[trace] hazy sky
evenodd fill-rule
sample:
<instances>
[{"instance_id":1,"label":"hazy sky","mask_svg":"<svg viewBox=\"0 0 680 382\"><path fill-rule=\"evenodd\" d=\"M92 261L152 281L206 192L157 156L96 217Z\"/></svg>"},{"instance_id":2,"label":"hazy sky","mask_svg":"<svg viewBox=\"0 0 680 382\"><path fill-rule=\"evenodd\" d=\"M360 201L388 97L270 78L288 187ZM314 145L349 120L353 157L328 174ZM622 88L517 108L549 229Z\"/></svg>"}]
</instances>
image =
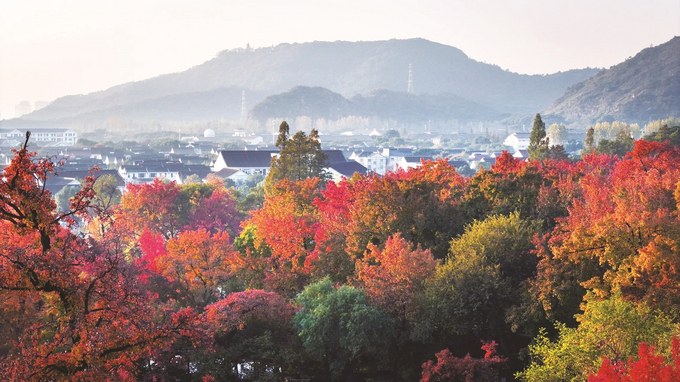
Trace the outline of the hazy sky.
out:
<instances>
[{"instance_id":1,"label":"hazy sky","mask_svg":"<svg viewBox=\"0 0 680 382\"><path fill-rule=\"evenodd\" d=\"M286 42L382 40L420 37L459 48L472 58L520 73L539 74L588 67L611 67L644 48L663 43L680 34L680 0L426 0L414 1L392 0L202 0L182 1L166 0L0 0L0 117L14 117L14 106L21 101L51 101L63 95L88 93L126 82L144 79L166 73L182 71L211 59L221 50L247 46L262 47Z\"/></svg>"}]
</instances>

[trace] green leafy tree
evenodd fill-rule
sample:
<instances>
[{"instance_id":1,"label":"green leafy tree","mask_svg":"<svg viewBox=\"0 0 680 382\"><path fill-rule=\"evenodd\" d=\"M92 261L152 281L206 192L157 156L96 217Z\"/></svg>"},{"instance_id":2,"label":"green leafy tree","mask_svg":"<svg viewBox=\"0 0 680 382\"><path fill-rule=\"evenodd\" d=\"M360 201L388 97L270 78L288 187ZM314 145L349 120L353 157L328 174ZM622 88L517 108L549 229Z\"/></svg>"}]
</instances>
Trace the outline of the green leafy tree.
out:
<instances>
[{"instance_id":1,"label":"green leafy tree","mask_svg":"<svg viewBox=\"0 0 680 382\"><path fill-rule=\"evenodd\" d=\"M642 138L647 141L666 142L675 147L680 147L680 126L675 126L669 127L668 125L664 125L658 130L647 135Z\"/></svg>"},{"instance_id":2,"label":"green leafy tree","mask_svg":"<svg viewBox=\"0 0 680 382\"><path fill-rule=\"evenodd\" d=\"M570 159L569 158L569 156L564 146L562 145L555 145L550 147L549 153L549 157L553 159L562 160Z\"/></svg>"},{"instance_id":3,"label":"green leafy tree","mask_svg":"<svg viewBox=\"0 0 680 382\"><path fill-rule=\"evenodd\" d=\"M385 132L382 137L388 140L394 138L399 138L400 136L399 132L397 130L391 129Z\"/></svg>"},{"instance_id":4,"label":"green leafy tree","mask_svg":"<svg viewBox=\"0 0 680 382\"><path fill-rule=\"evenodd\" d=\"M597 152L601 154L616 155L623 157L627 152L632 151L635 146L634 141L629 132L628 129L621 129L616 135L615 140L611 141L606 139L602 140L598 143Z\"/></svg>"},{"instance_id":5,"label":"green leafy tree","mask_svg":"<svg viewBox=\"0 0 680 382\"><path fill-rule=\"evenodd\" d=\"M264 184L259 184L256 186L248 189L238 201L238 209L246 216L250 211L255 210L262 208L264 203L265 197L265 189Z\"/></svg>"},{"instance_id":6,"label":"green leafy tree","mask_svg":"<svg viewBox=\"0 0 680 382\"><path fill-rule=\"evenodd\" d=\"M316 129L313 129L308 137L303 131L299 131L291 137L288 123L284 120L280 126L278 139L276 144L280 149L279 155L272 159L271 171L269 173L266 180L268 188L278 181L285 179L296 181L303 180L309 178L316 177L324 181L328 180L329 176L325 169L328 165L328 157L321 149L318 132Z\"/></svg>"},{"instance_id":7,"label":"green leafy tree","mask_svg":"<svg viewBox=\"0 0 680 382\"><path fill-rule=\"evenodd\" d=\"M387 314L371 306L363 291L349 286L342 286L336 289L328 277L318 282L307 286L295 301L301 308L292 320L302 340L304 349L309 358L321 365L326 376L325 380L354 380L359 366L365 367L369 364L382 360L386 355L392 339L393 321Z\"/></svg>"},{"instance_id":8,"label":"green leafy tree","mask_svg":"<svg viewBox=\"0 0 680 382\"><path fill-rule=\"evenodd\" d=\"M556 326L559 332L557 340L552 342L543 330L529 347L532 362L528 368L515 376L522 381L531 382L586 381L589 374L597 372L603 357L615 362L624 362L637 354L639 342L647 342L667 351L670 347L671 339L678 331L677 324L673 324L671 319L651 310L643 304L637 305L622 298L619 294L615 293L608 300L598 301L591 295L585 307L584 313L577 316L578 328L569 328L559 322Z\"/></svg>"},{"instance_id":9,"label":"green leafy tree","mask_svg":"<svg viewBox=\"0 0 680 382\"><path fill-rule=\"evenodd\" d=\"M530 143L528 149L530 155L530 159L535 160L542 160L547 158L549 154L549 141L547 137L545 124L542 120L540 114L537 114L534 121L530 137Z\"/></svg>"},{"instance_id":10,"label":"green leafy tree","mask_svg":"<svg viewBox=\"0 0 680 382\"><path fill-rule=\"evenodd\" d=\"M74 196L81 190L82 186L78 185L68 185L64 187L54 195L55 203L56 201L57 211L60 213L64 213L70 210L70 199Z\"/></svg>"},{"instance_id":11,"label":"green leafy tree","mask_svg":"<svg viewBox=\"0 0 680 382\"><path fill-rule=\"evenodd\" d=\"M122 195L121 191L118 187L118 181L116 177L107 173L97 178L94 185L94 189L96 193L94 200L95 205L107 211L112 206L120 204Z\"/></svg>"},{"instance_id":12,"label":"green leafy tree","mask_svg":"<svg viewBox=\"0 0 680 382\"><path fill-rule=\"evenodd\" d=\"M77 141L76 146L81 147L94 147L97 143L96 141L87 139L85 138L79 138Z\"/></svg>"},{"instance_id":13,"label":"green leafy tree","mask_svg":"<svg viewBox=\"0 0 680 382\"><path fill-rule=\"evenodd\" d=\"M92 201L92 205L102 211L109 211L112 206L120 204L121 200L121 192L118 186L118 181L115 176L108 174L97 177L93 186L95 193ZM71 197L75 196L77 192L81 190L82 185L67 185L54 195L55 200L58 212L66 212L70 207L70 201Z\"/></svg>"},{"instance_id":14,"label":"green leafy tree","mask_svg":"<svg viewBox=\"0 0 680 382\"><path fill-rule=\"evenodd\" d=\"M196 174L191 174L185 178L183 183L186 184L196 184L201 183L201 181L200 177Z\"/></svg>"},{"instance_id":15,"label":"green leafy tree","mask_svg":"<svg viewBox=\"0 0 680 382\"><path fill-rule=\"evenodd\" d=\"M664 126L680 126L680 119L672 116L667 119L653 121L645 125L642 130L645 135L650 135L657 132Z\"/></svg>"},{"instance_id":16,"label":"green leafy tree","mask_svg":"<svg viewBox=\"0 0 680 382\"><path fill-rule=\"evenodd\" d=\"M539 224L522 220L517 212L506 216L492 216L483 221L477 221L467 227L465 233L451 242L450 256L442 266L438 267L435 275L428 284L426 293L431 311L428 318L423 320L424 330L429 324L434 328L445 328L443 335L483 335L501 340L504 335L510 332L505 317L509 309L518 302L524 288L524 282L534 273L538 260L533 250L532 238L539 228Z\"/></svg>"},{"instance_id":17,"label":"green leafy tree","mask_svg":"<svg viewBox=\"0 0 680 382\"><path fill-rule=\"evenodd\" d=\"M467 222L471 222L475 219L482 220L489 215L507 215L518 210L522 218L537 217L537 203L541 187L545 181L545 177L541 171L540 164L536 162L520 162L507 153L496 159L496 164L488 171L479 172L467 182L462 199L462 208L468 218Z\"/></svg>"},{"instance_id":18,"label":"green leafy tree","mask_svg":"<svg viewBox=\"0 0 680 382\"><path fill-rule=\"evenodd\" d=\"M499 309L503 306L507 306L511 296L511 287L508 279L504 277L498 265L491 265L481 256L461 256L447 262L437 269L436 273L426 287L424 305L428 308L422 319L418 322L414 331L414 338L430 343L436 339L447 341L452 340L457 336L480 336L495 335L503 330L503 316Z\"/></svg>"},{"instance_id":19,"label":"green leafy tree","mask_svg":"<svg viewBox=\"0 0 680 382\"><path fill-rule=\"evenodd\" d=\"M530 222L520 218L519 213L516 212L506 216L501 215L491 216L483 221L476 221L468 227L463 235L451 241L450 256L451 261L464 257L477 256L492 266L499 265L500 269L504 276L509 278L512 285L517 286L533 274L538 260L536 255L532 253L534 248L532 241L534 234L538 232L540 225L536 222Z\"/></svg>"},{"instance_id":20,"label":"green leafy tree","mask_svg":"<svg viewBox=\"0 0 680 382\"><path fill-rule=\"evenodd\" d=\"M595 140L594 142L595 136L594 138L595 131L593 127L590 127L587 131L582 151L583 155L592 154L594 150L595 152L596 147Z\"/></svg>"},{"instance_id":21,"label":"green leafy tree","mask_svg":"<svg viewBox=\"0 0 680 382\"><path fill-rule=\"evenodd\" d=\"M476 136L474 140L474 144L480 145L485 144L490 144L491 142L492 141L488 138L483 136Z\"/></svg>"}]
</instances>

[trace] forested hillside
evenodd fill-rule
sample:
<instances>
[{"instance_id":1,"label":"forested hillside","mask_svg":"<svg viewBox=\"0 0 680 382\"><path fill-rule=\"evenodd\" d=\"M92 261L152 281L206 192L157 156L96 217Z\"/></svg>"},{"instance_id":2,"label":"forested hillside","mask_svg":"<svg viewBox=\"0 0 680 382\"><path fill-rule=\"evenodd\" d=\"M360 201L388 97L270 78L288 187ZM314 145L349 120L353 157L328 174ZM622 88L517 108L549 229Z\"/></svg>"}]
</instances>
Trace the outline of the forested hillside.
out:
<instances>
[{"instance_id":1,"label":"forested hillside","mask_svg":"<svg viewBox=\"0 0 680 382\"><path fill-rule=\"evenodd\" d=\"M285 92L296 86L323 87L347 97L368 93L381 89L406 93L410 64L412 68L414 94L429 94L450 93L504 113L527 112L531 113L546 107L570 86L595 74L597 69L581 69L547 75L523 75L503 70L498 66L475 61L456 48L421 39L366 42L317 42L297 44L282 44L272 47L253 49L237 49L221 52L213 59L182 72L163 75L145 80L118 85L104 90L84 95L71 95L59 98L46 107L21 118L32 121L50 121L54 124L105 120L113 116L121 118L165 121L170 120L213 119L223 117L230 119L240 118L241 96L240 91L246 90L248 109L268 96ZM20 121L5 121L4 124L16 124ZM205 111L207 105L214 105L214 109ZM197 114L194 110L204 110Z\"/></svg>"},{"instance_id":2,"label":"forested hillside","mask_svg":"<svg viewBox=\"0 0 680 382\"><path fill-rule=\"evenodd\" d=\"M375 117L384 120L391 120L406 124L420 124L429 120L448 121L495 120L502 119L505 115L492 109L462 98L452 94L418 95L386 90L378 90L365 95L360 95L347 99L342 96L327 89L317 87L313 88L298 86L284 93L268 97L253 107L250 114L253 118L261 122L265 122L269 119L294 119L299 116L306 116L314 120L321 118L328 120L336 120L350 116L369 117Z\"/></svg>"},{"instance_id":3,"label":"forested hillside","mask_svg":"<svg viewBox=\"0 0 680 382\"><path fill-rule=\"evenodd\" d=\"M0 380L229 381L496 381L501 377L526 381L586 381L591 374L603 382L627 374L670 381L680 374L677 337L680 306L680 150L675 144L679 127L664 127L622 156L586 152L581 160L519 161L505 151L490 169L465 179L444 158L407 171L389 172L384 176L359 175L336 182L310 178L298 181L270 179L244 196L215 177L206 183L181 185L156 180L149 184L129 185L123 194L104 180L88 179L66 213L58 213L51 195L42 186L59 167L21 148L0 180Z\"/></svg>"},{"instance_id":4,"label":"forested hillside","mask_svg":"<svg viewBox=\"0 0 680 382\"><path fill-rule=\"evenodd\" d=\"M680 115L680 37L676 37L661 45L645 49L629 59L569 88L544 114L556 114L571 123L578 123L585 126L599 122L611 122L615 120L624 120L633 123L643 123L673 115Z\"/></svg>"}]
</instances>

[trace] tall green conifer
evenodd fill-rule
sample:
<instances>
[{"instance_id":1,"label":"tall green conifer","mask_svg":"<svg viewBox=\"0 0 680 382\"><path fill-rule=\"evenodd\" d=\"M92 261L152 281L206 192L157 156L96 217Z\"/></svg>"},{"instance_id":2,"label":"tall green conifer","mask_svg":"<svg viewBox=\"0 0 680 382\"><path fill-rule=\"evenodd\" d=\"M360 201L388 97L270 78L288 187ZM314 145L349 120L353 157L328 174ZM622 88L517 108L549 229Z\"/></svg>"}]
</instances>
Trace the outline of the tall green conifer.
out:
<instances>
[{"instance_id":1,"label":"tall green conifer","mask_svg":"<svg viewBox=\"0 0 680 382\"><path fill-rule=\"evenodd\" d=\"M533 126L530 137L530 144L528 148L528 151L530 155L530 159L535 160L541 160L546 159L549 155L549 144L548 139L546 136L546 129L545 124L542 120L540 114L537 114L535 118Z\"/></svg>"},{"instance_id":2,"label":"tall green conifer","mask_svg":"<svg viewBox=\"0 0 680 382\"><path fill-rule=\"evenodd\" d=\"M266 179L266 183L268 187L281 180L285 179L296 181L314 177L320 178L324 181L330 179L324 168L328 167L328 156L322 152L318 131L313 128L308 137L303 131L299 131L290 138L290 128L287 122L283 121L280 126L278 139L276 144L280 149L279 155L272 159L271 169Z\"/></svg>"}]
</instances>

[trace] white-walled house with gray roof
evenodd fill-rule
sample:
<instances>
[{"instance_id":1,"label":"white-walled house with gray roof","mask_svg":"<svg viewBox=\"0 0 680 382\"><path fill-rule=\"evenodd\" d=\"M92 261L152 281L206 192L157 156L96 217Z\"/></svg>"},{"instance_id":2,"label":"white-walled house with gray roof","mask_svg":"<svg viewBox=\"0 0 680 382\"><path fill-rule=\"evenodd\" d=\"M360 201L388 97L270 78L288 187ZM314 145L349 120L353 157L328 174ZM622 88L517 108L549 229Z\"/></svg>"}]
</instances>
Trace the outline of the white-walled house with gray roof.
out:
<instances>
[{"instance_id":1,"label":"white-walled house with gray roof","mask_svg":"<svg viewBox=\"0 0 680 382\"><path fill-rule=\"evenodd\" d=\"M413 156L413 149L409 148L383 148L382 154L386 159L387 164L386 165L386 171L394 171L397 167L397 163L401 161L405 157L409 156Z\"/></svg>"},{"instance_id":2,"label":"white-walled house with gray roof","mask_svg":"<svg viewBox=\"0 0 680 382\"><path fill-rule=\"evenodd\" d=\"M431 160L431 157L410 156L402 157L400 161L396 163L395 171L399 169L406 171L410 169L421 167L424 160Z\"/></svg>"},{"instance_id":3,"label":"white-walled house with gray roof","mask_svg":"<svg viewBox=\"0 0 680 382\"><path fill-rule=\"evenodd\" d=\"M126 183L139 184L152 182L156 178L170 181L174 181L181 185L181 177L179 171L175 170L171 170L160 166L149 166L128 165L122 166L118 169L120 176L124 179Z\"/></svg>"},{"instance_id":4,"label":"white-walled house with gray roof","mask_svg":"<svg viewBox=\"0 0 680 382\"><path fill-rule=\"evenodd\" d=\"M25 132L23 132L17 129L10 129L12 130L4 129L0 129L0 139L25 139Z\"/></svg>"},{"instance_id":5,"label":"white-walled house with gray roof","mask_svg":"<svg viewBox=\"0 0 680 382\"><path fill-rule=\"evenodd\" d=\"M351 178L355 174L359 174L366 175L367 171L366 167L357 162L353 161L334 163L331 164L330 168L326 169L329 175L331 180L337 183L344 178Z\"/></svg>"},{"instance_id":6,"label":"white-walled house with gray roof","mask_svg":"<svg viewBox=\"0 0 680 382\"><path fill-rule=\"evenodd\" d=\"M508 136L504 141L504 145L512 147L514 151L525 150L529 147L530 141L530 133L521 133L517 132Z\"/></svg>"},{"instance_id":7,"label":"white-walled house with gray roof","mask_svg":"<svg viewBox=\"0 0 680 382\"><path fill-rule=\"evenodd\" d=\"M258 150L227 150L220 151L212 167L212 172L218 172L223 169L229 168L239 170L248 175L255 174L260 174L266 176L270 170L272 158L278 155L279 151L267 150L260 151Z\"/></svg>"},{"instance_id":8,"label":"white-walled house with gray roof","mask_svg":"<svg viewBox=\"0 0 680 382\"><path fill-rule=\"evenodd\" d=\"M260 174L266 176L270 170L272 158L278 155L280 151L268 150L226 150L220 151L212 167L213 173L218 173L226 169L238 170L243 174L249 175L256 174ZM343 175L348 171L349 167L343 166L347 161L340 150L321 150L327 155L329 166L326 170L333 174L333 168L336 167L343 170L336 171L338 177ZM361 167L353 167L356 172L362 172Z\"/></svg>"}]
</instances>

